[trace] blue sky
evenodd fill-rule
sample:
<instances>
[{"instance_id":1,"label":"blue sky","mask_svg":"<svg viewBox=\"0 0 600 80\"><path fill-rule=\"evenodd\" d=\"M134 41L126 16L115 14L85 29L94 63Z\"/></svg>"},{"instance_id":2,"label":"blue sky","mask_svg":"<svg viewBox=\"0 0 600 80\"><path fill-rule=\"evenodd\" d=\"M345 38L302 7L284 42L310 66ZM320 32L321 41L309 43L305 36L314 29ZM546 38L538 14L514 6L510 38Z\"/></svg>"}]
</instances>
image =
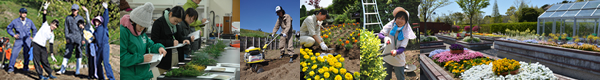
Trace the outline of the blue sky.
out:
<instances>
[{"instance_id":1,"label":"blue sky","mask_svg":"<svg viewBox=\"0 0 600 80\"><path fill-rule=\"evenodd\" d=\"M271 33L273 29L278 17L275 12L275 7L278 6L282 6L282 7L286 12L286 14L289 14L292 18L293 20L292 25L294 30L299 31L300 29L300 7L297 7L301 4L296 0L241 0L240 9L241 28L244 29L256 30L260 29L265 32ZM278 32L278 33L282 31L282 29L281 28Z\"/></svg>"},{"instance_id":2,"label":"blue sky","mask_svg":"<svg viewBox=\"0 0 600 80\"><path fill-rule=\"evenodd\" d=\"M451 12L462 12L462 10L459 5L455 2L457 0L450 0L448 1L453 2L449 5L436 9L435 13L439 15L444 14L448 14ZM498 9L500 14L502 15L506 15L505 13L510 6L514 5L514 1L516 0L498 0ZM530 1L528 5L531 6L535 6L540 7L544 5L545 4L552 4L564 1L562 0L528 0ZM487 15L491 15L493 11L493 7L495 2L495 0L490 0L490 5L483 9L481 10L485 12L484 14ZM570 1L575 1L573 0L567 0Z\"/></svg>"}]
</instances>

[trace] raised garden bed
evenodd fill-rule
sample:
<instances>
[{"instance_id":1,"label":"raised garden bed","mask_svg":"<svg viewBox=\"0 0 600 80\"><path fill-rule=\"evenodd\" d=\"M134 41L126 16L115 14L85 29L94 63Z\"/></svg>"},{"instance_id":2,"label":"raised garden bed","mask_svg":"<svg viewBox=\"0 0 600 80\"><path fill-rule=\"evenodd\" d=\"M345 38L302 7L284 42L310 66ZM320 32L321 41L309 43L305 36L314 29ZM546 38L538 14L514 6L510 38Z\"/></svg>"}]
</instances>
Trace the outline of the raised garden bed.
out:
<instances>
[{"instance_id":1,"label":"raised garden bed","mask_svg":"<svg viewBox=\"0 0 600 80\"><path fill-rule=\"evenodd\" d=\"M498 52L497 55L500 56L517 60L524 61L539 62L546 65L555 72L563 74L580 79L596 79L600 78L600 52L589 51L567 48L546 45L527 43L497 39L494 44L494 49Z\"/></svg>"},{"instance_id":2,"label":"raised garden bed","mask_svg":"<svg viewBox=\"0 0 600 80\"><path fill-rule=\"evenodd\" d=\"M435 63L432 59L428 57L429 55L429 53L424 53L426 54L420 54L419 58L420 58L419 60L421 64L419 64L423 67L421 67L422 71L423 69L424 75L420 75L430 80L454 80L459 78L453 78L450 72L446 71L441 67ZM564 76L554 73L554 77L555 76L560 80L575 80L572 78ZM483 55L492 59L500 59L500 58L488 55L487 54L483 54Z\"/></svg>"},{"instance_id":3,"label":"raised garden bed","mask_svg":"<svg viewBox=\"0 0 600 80\"><path fill-rule=\"evenodd\" d=\"M473 35L473 37L477 37L484 41L492 42L493 43L496 39L500 39L502 37L493 37L485 36L477 35Z\"/></svg>"},{"instance_id":4,"label":"raised garden bed","mask_svg":"<svg viewBox=\"0 0 600 80\"><path fill-rule=\"evenodd\" d=\"M446 47L447 46L443 45L444 41L440 40L436 41L424 42L420 42L420 53L428 52L432 51L436 49L445 49Z\"/></svg>"},{"instance_id":5,"label":"raised garden bed","mask_svg":"<svg viewBox=\"0 0 600 80\"><path fill-rule=\"evenodd\" d=\"M491 47L493 44L492 42L484 41L483 41L480 43L470 43L462 41L458 41L455 43L463 46L466 48L473 50L480 50L491 49Z\"/></svg>"},{"instance_id":6,"label":"raised garden bed","mask_svg":"<svg viewBox=\"0 0 600 80\"><path fill-rule=\"evenodd\" d=\"M438 39L443 41L444 43L451 44L456 44L454 43L458 40L462 40L462 38L458 38L458 39L455 37L448 36L442 35L434 35L439 38Z\"/></svg>"}]
</instances>

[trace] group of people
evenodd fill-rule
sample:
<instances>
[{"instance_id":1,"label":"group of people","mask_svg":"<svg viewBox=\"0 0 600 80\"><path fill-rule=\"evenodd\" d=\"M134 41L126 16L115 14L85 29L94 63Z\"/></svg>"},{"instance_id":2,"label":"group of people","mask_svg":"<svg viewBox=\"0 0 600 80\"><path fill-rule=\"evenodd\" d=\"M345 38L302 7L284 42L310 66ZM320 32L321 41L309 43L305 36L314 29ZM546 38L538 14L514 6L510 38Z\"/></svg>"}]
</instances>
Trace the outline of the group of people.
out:
<instances>
[{"instance_id":1,"label":"group of people","mask_svg":"<svg viewBox=\"0 0 600 80\"><path fill-rule=\"evenodd\" d=\"M120 39L121 46L120 49L121 79L128 80L128 79L135 80L147 80L154 77L151 70L148 70L153 67L148 64L139 64L151 61L153 55L164 55L157 67L158 68L164 70L170 70L172 66L172 56L178 56L178 61L183 61L186 54L190 54L192 50L189 44L192 42L196 41L194 36L189 36L187 35L195 31L194 27L202 25L206 20L196 21L199 17L197 11L195 10L198 6L200 0L190 0L183 6L177 6L163 10L161 17L155 20L152 19L154 8L153 4L148 2L131 10L130 14L126 14L121 18L120 23L121 34ZM171 49L165 49L165 46L176 46L180 44L185 44L185 46L177 48L179 55L172 55ZM151 34L152 34L150 39L146 34L147 28L149 28L152 27ZM150 53L161 53L159 54L148 54Z\"/></svg>"},{"instance_id":2,"label":"group of people","mask_svg":"<svg viewBox=\"0 0 600 80\"><path fill-rule=\"evenodd\" d=\"M107 25L109 21L108 6L107 2L102 4L104 10L102 16L97 16L91 21L89 17L89 12L86 7L82 6L83 10L86 11L87 21L82 16L78 14L80 6L74 3L71 7L71 14L66 17L64 23L64 29L66 45L66 50L61 66L60 70L55 73L58 74L65 74L67 64L74 50L77 60L76 70L75 74L78 75L80 71L82 56L82 47L86 44L86 52L88 56L89 74L89 78L96 79L94 78L105 79L104 75L106 72L106 77L111 80L115 79L113 75L111 66L109 62L110 53L108 28ZM14 65L19 52L23 48L23 54L30 53L30 48L33 56L24 55L24 66L23 71L28 72L29 57L33 57L35 68L39 76L39 79L44 79L42 80L57 78L51 74L53 71L48 61L48 54L49 52L54 60L53 44L55 37L54 32L60 23L59 20L55 19L48 23L46 19L48 3L44 4L42 25L38 31L35 25L31 19L27 18L27 9L22 7L19 11L20 17L12 21L7 27L7 31L11 36L15 38L15 41L8 68L8 73L14 73ZM45 70L48 76L42 75ZM46 47L50 47L48 53ZM49 45L45 45L48 40ZM104 64L104 68L102 68L102 63Z\"/></svg>"},{"instance_id":3,"label":"group of people","mask_svg":"<svg viewBox=\"0 0 600 80\"><path fill-rule=\"evenodd\" d=\"M394 16L394 19L386 24L377 36L383 42L386 44L391 44L393 49L389 50L392 56L385 56L383 59L385 62L384 66L387 74L390 75L395 72L397 80L404 80L404 71L406 63L404 52L410 38L411 39L415 39L416 37L414 33L409 24L409 12L404 9L405 8L400 7L396 7L393 11L392 15ZM320 28L323 26L320 22L328 18L327 9L321 9L316 11L314 15L308 16L304 21L301 26L300 35L300 43L303 47L308 48L318 45L322 50L328 50L328 47L320 36L321 34ZM392 79L392 76L386 76L384 80L388 80ZM389 39L384 39L387 37Z\"/></svg>"}]
</instances>

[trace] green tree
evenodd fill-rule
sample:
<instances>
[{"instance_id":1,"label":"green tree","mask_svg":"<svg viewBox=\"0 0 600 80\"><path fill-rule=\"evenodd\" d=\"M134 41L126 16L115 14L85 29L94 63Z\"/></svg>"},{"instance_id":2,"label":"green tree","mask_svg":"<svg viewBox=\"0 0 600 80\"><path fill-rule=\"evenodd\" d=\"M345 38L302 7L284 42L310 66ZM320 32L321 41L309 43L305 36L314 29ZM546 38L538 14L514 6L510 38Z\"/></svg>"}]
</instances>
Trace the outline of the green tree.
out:
<instances>
[{"instance_id":1,"label":"green tree","mask_svg":"<svg viewBox=\"0 0 600 80\"><path fill-rule=\"evenodd\" d=\"M420 12L419 14L421 15L420 18L421 19L425 22L429 21L427 20L432 16L428 16L428 15L432 15L436 9L449 5L449 4L453 2L451 2L447 0L421 0L421 5L419 7L419 12ZM424 30L427 30L427 24L423 24ZM427 34L424 35L427 36Z\"/></svg>"},{"instance_id":2,"label":"green tree","mask_svg":"<svg viewBox=\"0 0 600 80\"><path fill-rule=\"evenodd\" d=\"M490 23L501 23L502 21L502 16L499 12L498 7L497 0L495 0L494 6L493 7L493 11L491 17L492 21L491 19L492 22Z\"/></svg>"},{"instance_id":3,"label":"green tree","mask_svg":"<svg viewBox=\"0 0 600 80\"><path fill-rule=\"evenodd\" d=\"M462 24L460 23L463 21L464 17L465 17L463 13L459 12L454 12L456 13L452 13L451 16L452 20L457 21L459 21L454 23L458 24Z\"/></svg>"},{"instance_id":4,"label":"green tree","mask_svg":"<svg viewBox=\"0 0 600 80\"><path fill-rule=\"evenodd\" d=\"M300 9L300 17L304 17L308 15L307 14L306 11L307 13L305 5L302 5Z\"/></svg>"},{"instance_id":5,"label":"green tree","mask_svg":"<svg viewBox=\"0 0 600 80\"><path fill-rule=\"evenodd\" d=\"M508 8L506 13L505 13L508 17L509 15L509 19L508 22L510 23L514 23L518 22L517 15L516 16L517 8L515 6L511 6L510 8L509 6L509 10Z\"/></svg>"},{"instance_id":6,"label":"green tree","mask_svg":"<svg viewBox=\"0 0 600 80\"><path fill-rule=\"evenodd\" d=\"M519 18L519 22L535 22L537 21L537 17L542 13L539 12L533 8L524 8L522 9L523 13L524 14L520 14L523 15Z\"/></svg>"},{"instance_id":7,"label":"green tree","mask_svg":"<svg viewBox=\"0 0 600 80\"><path fill-rule=\"evenodd\" d=\"M458 3L461 8L462 8L463 12L467 13L469 15L469 19L471 19L470 22L471 23L470 26L473 26L473 23L472 25L474 15L483 12L479 10L482 10L480 9L486 8L489 4L489 0L457 0L456 3ZM472 38L472 33L470 33L471 34L470 38L471 36ZM470 31L472 32L472 29Z\"/></svg>"}]
</instances>

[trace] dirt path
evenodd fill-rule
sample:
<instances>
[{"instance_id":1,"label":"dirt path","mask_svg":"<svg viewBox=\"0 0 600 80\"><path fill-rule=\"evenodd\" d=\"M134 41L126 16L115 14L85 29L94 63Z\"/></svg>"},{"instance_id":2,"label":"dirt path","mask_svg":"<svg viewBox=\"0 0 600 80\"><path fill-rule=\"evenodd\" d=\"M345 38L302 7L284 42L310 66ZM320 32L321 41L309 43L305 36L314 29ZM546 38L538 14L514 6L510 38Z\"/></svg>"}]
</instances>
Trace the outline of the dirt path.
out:
<instances>
[{"instance_id":1,"label":"dirt path","mask_svg":"<svg viewBox=\"0 0 600 80\"><path fill-rule=\"evenodd\" d=\"M300 78L300 61L298 61L299 57L296 57L296 58L293 63L289 63L289 59L291 58L286 56L280 59L279 56L280 58L279 50L268 50L266 56L264 57L268 57L265 59L270 59L269 62L262 66L262 68L266 71L264 71L260 73L252 72L250 68L244 63L243 58L244 52L240 52L240 57L241 72L240 76L241 76L240 80L296 80ZM294 49L295 53L300 54L299 49Z\"/></svg>"},{"instance_id":2,"label":"dirt path","mask_svg":"<svg viewBox=\"0 0 600 80\"><path fill-rule=\"evenodd\" d=\"M31 70L28 72L24 72L20 70L15 70L15 73L9 74L5 71L7 70L0 70L0 80L35 80L39 78L36 71L35 70ZM115 79L120 80L120 64L119 66L120 59L119 55L120 51L119 52L120 46L118 45L110 45L111 49L110 53L111 53L110 61L113 73L113 74L115 77ZM56 75L54 72L58 71L56 69L53 73L57 78L53 80L76 80L87 79L88 73L88 68L86 67L80 69L80 75L73 75L75 74L75 70L73 69L68 69L65 74L60 75ZM45 72L44 75L47 75ZM71 64L69 65L73 65L75 64Z\"/></svg>"}]
</instances>

